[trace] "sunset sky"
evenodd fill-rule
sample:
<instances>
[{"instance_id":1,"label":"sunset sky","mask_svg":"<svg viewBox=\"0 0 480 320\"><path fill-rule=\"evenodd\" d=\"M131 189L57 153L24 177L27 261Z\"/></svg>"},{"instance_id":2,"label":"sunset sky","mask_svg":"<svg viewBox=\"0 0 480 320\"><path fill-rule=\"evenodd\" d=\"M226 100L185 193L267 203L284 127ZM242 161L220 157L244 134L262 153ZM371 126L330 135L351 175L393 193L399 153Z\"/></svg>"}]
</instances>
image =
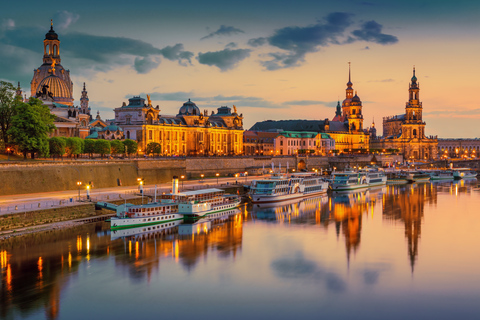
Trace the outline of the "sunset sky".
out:
<instances>
[{"instance_id":1,"label":"sunset sky","mask_svg":"<svg viewBox=\"0 0 480 320\"><path fill-rule=\"evenodd\" d=\"M348 61L352 62L352 85L363 102L364 126L370 126L374 118L381 135L382 117L403 113L408 96L408 85L415 65L420 86L420 99L423 103L426 135L437 135L441 138L474 138L479 136L480 107L476 96L479 86L480 65L478 61L480 22L480 1L470 0L446 1L442 0L392 1L379 0L309 1L247 0L235 2L214 0L173 2L146 0L129 1L119 0L96 1L86 0L69 3L53 0L44 3L28 0L20 3L11 1L2 4L0 15L0 79L20 83L29 96L33 70L42 64L43 40L52 19L60 40L62 65L70 71L74 86L75 105L79 105L81 86L86 82L93 114L99 109L103 119L113 117L113 110L133 95L151 95L153 105L160 105L161 114L176 114L183 103L191 98L201 110L236 105L239 113L243 113L245 129L249 129L255 122L270 119L333 119L337 101L345 99L345 90L348 79Z\"/></svg>"}]
</instances>

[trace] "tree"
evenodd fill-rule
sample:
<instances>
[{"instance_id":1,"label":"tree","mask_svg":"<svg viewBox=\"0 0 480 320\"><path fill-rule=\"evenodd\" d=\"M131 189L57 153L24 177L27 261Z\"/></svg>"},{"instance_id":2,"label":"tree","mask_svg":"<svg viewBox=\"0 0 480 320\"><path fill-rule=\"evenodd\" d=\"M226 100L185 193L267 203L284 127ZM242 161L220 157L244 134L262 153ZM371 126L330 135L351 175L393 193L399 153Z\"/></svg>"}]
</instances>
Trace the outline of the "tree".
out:
<instances>
[{"instance_id":1,"label":"tree","mask_svg":"<svg viewBox=\"0 0 480 320\"><path fill-rule=\"evenodd\" d=\"M100 139L95 141L95 153L97 153L101 155L102 160L105 154L110 154L111 150L110 142L106 140L102 139Z\"/></svg>"},{"instance_id":2,"label":"tree","mask_svg":"<svg viewBox=\"0 0 480 320\"><path fill-rule=\"evenodd\" d=\"M53 123L55 116L51 114L49 109L47 106L43 105L41 101L35 98L30 98L29 103L19 102L15 108L15 114L12 118L11 125L7 133L18 147L24 155L25 160L29 151L33 159L36 152L44 156L48 156L49 152L48 134L54 130L55 126Z\"/></svg>"},{"instance_id":3,"label":"tree","mask_svg":"<svg viewBox=\"0 0 480 320\"><path fill-rule=\"evenodd\" d=\"M66 139L66 151L70 156L74 155L72 156L78 155L83 153L83 143L84 145L83 139L76 137L70 137Z\"/></svg>"},{"instance_id":4,"label":"tree","mask_svg":"<svg viewBox=\"0 0 480 320\"><path fill-rule=\"evenodd\" d=\"M65 139L64 139L60 137L53 137L49 139L49 151L52 156L63 156L64 153L65 155L65 149L66 143Z\"/></svg>"},{"instance_id":5,"label":"tree","mask_svg":"<svg viewBox=\"0 0 480 320\"><path fill-rule=\"evenodd\" d=\"M85 139L84 141L84 145L83 152L89 154L90 158L92 158L93 154L93 153L97 152L95 150L95 140L89 139Z\"/></svg>"},{"instance_id":6,"label":"tree","mask_svg":"<svg viewBox=\"0 0 480 320\"><path fill-rule=\"evenodd\" d=\"M120 154L126 153L125 152L125 147L121 140L114 140L110 142L111 148L111 153L115 155Z\"/></svg>"},{"instance_id":7,"label":"tree","mask_svg":"<svg viewBox=\"0 0 480 320\"><path fill-rule=\"evenodd\" d=\"M126 147L126 151L128 155L134 154L137 152L138 146L137 142L133 140L129 139L127 139L123 141L123 142Z\"/></svg>"},{"instance_id":8,"label":"tree","mask_svg":"<svg viewBox=\"0 0 480 320\"><path fill-rule=\"evenodd\" d=\"M0 138L4 141L5 145L8 145L10 141L8 133L7 133L11 125L12 119L15 113L15 108L21 100L15 98L15 94L16 90L12 83L0 81Z\"/></svg>"},{"instance_id":9,"label":"tree","mask_svg":"<svg viewBox=\"0 0 480 320\"><path fill-rule=\"evenodd\" d=\"M155 142L149 142L146 148L146 153L149 154L160 154L162 151L161 145L159 143Z\"/></svg>"}]
</instances>

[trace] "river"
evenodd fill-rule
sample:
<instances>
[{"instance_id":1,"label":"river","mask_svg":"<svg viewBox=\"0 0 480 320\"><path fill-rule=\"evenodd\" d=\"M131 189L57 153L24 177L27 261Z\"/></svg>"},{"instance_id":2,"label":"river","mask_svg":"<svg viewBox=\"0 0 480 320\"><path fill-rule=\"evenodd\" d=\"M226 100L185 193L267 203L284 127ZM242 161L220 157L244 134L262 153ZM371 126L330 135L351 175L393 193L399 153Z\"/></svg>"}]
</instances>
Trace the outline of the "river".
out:
<instances>
[{"instance_id":1,"label":"river","mask_svg":"<svg viewBox=\"0 0 480 320\"><path fill-rule=\"evenodd\" d=\"M391 186L355 193L339 194L307 199L300 202L269 207L247 206L215 218L200 221L193 225L176 224L163 229L143 228L111 232L106 222L12 238L0 243L0 319L283 319L304 318L341 319L480 319L480 200L477 180Z\"/></svg>"}]
</instances>

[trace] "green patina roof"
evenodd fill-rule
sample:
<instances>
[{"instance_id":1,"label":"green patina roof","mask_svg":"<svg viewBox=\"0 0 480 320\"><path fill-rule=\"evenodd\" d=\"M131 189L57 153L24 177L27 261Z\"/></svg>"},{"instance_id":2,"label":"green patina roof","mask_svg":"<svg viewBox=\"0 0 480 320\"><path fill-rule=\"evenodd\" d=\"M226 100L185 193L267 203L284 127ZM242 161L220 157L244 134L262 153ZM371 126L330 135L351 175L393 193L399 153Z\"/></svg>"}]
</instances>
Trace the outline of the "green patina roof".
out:
<instances>
[{"instance_id":1,"label":"green patina roof","mask_svg":"<svg viewBox=\"0 0 480 320\"><path fill-rule=\"evenodd\" d=\"M279 137L281 135L288 138L314 138L316 137L318 133L316 132L307 132L289 131L284 131L279 133Z\"/></svg>"}]
</instances>

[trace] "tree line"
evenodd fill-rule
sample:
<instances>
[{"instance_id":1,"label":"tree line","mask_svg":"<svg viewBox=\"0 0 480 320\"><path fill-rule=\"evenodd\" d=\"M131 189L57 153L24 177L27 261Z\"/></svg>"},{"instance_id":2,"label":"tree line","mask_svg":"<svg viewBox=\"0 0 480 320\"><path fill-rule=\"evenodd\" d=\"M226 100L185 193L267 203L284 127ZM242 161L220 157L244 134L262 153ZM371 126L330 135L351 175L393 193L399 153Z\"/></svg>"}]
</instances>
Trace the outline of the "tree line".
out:
<instances>
[{"instance_id":1,"label":"tree line","mask_svg":"<svg viewBox=\"0 0 480 320\"><path fill-rule=\"evenodd\" d=\"M7 150L15 149L22 153L26 159L28 154L30 154L32 159L37 155L44 157L61 157L66 154L72 157L77 157L82 154L87 154L91 157L95 154L99 154L103 157L108 154L118 155L119 154L126 154L131 155L137 152L138 146L135 141L128 139L124 141L116 140L110 141L101 139L97 140L84 139L73 137L68 138L62 137L55 137L49 138L49 136L56 128L54 124L55 116L50 111L48 107L43 104L41 100L31 97L27 102L23 102L21 97L16 95L16 90L12 83L0 81L0 149Z\"/></svg>"}]
</instances>

